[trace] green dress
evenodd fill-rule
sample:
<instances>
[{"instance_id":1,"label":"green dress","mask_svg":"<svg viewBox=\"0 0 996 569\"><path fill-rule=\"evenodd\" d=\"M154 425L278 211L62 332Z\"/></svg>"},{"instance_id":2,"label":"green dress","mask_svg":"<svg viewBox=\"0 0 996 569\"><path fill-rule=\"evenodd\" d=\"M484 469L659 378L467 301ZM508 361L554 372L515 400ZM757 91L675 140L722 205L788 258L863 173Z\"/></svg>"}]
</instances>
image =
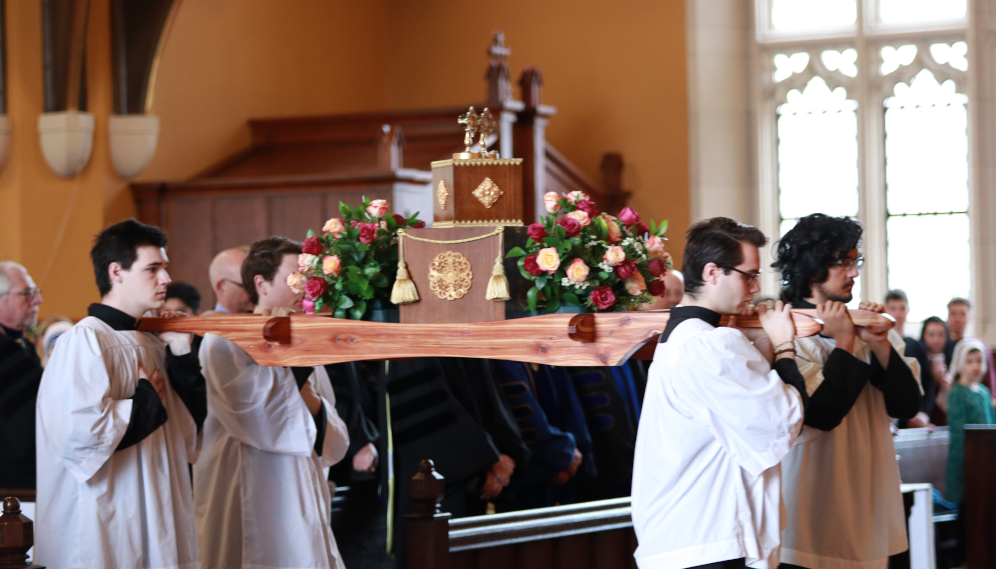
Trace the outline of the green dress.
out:
<instances>
[{"instance_id":1,"label":"green dress","mask_svg":"<svg viewBox=\"0 0 996 569\"><path fill-rule=\"evenodd\" d=\"M946 476L946 498L951 502L958 504L964 502L964 445L966 424L996 424L996 415L989 390L979 383L978 392L957 382L951 389L948 400L948 414L950 437Z\"/></svg>"}]
</instances>

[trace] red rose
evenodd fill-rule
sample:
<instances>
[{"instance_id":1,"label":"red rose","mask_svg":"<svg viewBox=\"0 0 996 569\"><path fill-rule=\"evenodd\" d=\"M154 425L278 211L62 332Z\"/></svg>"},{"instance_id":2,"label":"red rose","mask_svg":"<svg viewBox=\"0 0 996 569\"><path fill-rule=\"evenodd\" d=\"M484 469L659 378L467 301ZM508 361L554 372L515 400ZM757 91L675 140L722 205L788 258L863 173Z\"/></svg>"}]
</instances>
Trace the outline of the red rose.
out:
<instances>
[{"instance_id":1,"label":"red rose","mask_svg":"<svg viewBox=\"0 0 996 569\"><path fill-rule=\"evenodd\" d=\"M412 225L412 228L417 229L426 227L426 226L425 222L421 220L417 220L415 224Z\"/></svg>"},{"instance_id":2,"label":"red rose","mask_svg":"<svg viewBox=\"0 0 996 569\"><path fill-rule=\"evenodd\" d=\"M396 213L391 215L395 222L398 227L407 227L407 222L405 218Z\"/></svg>"},{"instance_id":3,"label":"red rose","mask_svg":"<svg viewBox=\"0 0 996 569\"><path fill-rule=\"evenodd\" d=\"M667 270L667 265L663 258L655 258L649 261L648 266L649 271L653 277L659 277L665 274Z\"/></svg>"},{"instance_id":4,"label":"red rose","mask_svg":"<svg viewBox=\"0 0 996 569\"><path fill-rule=\"evenodd\" d=\"M323 278L315 277L310 277L307 281L305 287L305 294L310 299L317 299L324 295L327 290L327 283Z\"/></svg>"},{"instance_id":5,"label":"red rose","mask_svg":"<svg viewBox=\"0 0 996 569\"><path fill-rule=\"evenodd\" d=\"M636 211L629 207L624 207L617 217L624 225L628 226L632 225L636 223L640 220L640 216Z\"/></svg>"},{"instance_id":6,"label":"red rose","mask_svg":"<svg viewBox=\"0 0 996 569\"><path fill-rule=\"evenodd\" d=\"M641 222L636 222L635 225L635 233L640 236L645 235L649 233L649 229Z\"/></svg>"},{"instance_id":7,"label":"red rose","mask_svg":"<svg viewBox=\"0 0 996 569\"><path fill-rule=\"evenodd\" d=\"M543 225L539 222L535 222L528 226L527 231L528 237L538 242L547 237L548 235Z\"/></svg>"},{"instance_id":8,"label":"red rose","mask_svg":"<svg viewBox=\"0 0 996 569\"><path fill-rule=\"evenodd\" d=\"M616 301L616 297L609 286L598 286L590 294L589 298L596 307L601 310L604 310L614 305Z\"/></svg>"},{"instance_id":9,"label":"red rose","mask_svg":"<svg viewBox=\"0 0 996 569\"><path fill-rule=\"evenodd\" d=\"M558 223L561 227L563 227L568 238L576 236L580 233L581 227L577 220L569 217L565 217L558 221Z\"/></svg>"},{"instance_id":10,"label":"red rose","mask_svg":"<svg viewBox=\"0 0 996 569\"><path fill-rule=\"evenodd\" d=\"M628 279L638 272L638 268L632 260L627 259L615 267L615 271L618 277L622 280Z\"/></svg>"},{"instance_id":11,"label":"red rose","mask_svg":"<svg viewBox=\"0 0 996 569\"><path fill-rule=\"evenodd\" d=\"M359 235L358 237L360 241L365 244L371 244L376 237L378 229L377 224L363 222L358 224L359 230Z\"/></svg>"},{"instance_id":12,"label":"red rose","mask_svg":"<svg viewBox=\"0 0 996 569\"><path fill-rule=\"evenodd\" d=\"M320 255L323 251L322 246L317 236L312 236L305 239L302 245L302 252L307 254L316 255Z\"/></svg>"},{"instance_id":13,"label":"red rose","mask_svg":"<svg viewBox=\"0 0 996 569\"><path fill-rule=\"evenodd\" d=\"M539 268L537 261L537 255L532 254L525 257L523 261L523 269L528 273L533 276L540 276L545 272Z\"/></svg>"},{"instance_id":14,"label":"red rose","mask_svg":"<svg viewBox=\"0 0 996 569\"><path fill-rule=\"evenodd\" d=\"M594 202L589 200L579 200L575 205L577 209L585 212L592 219L598 216L601 212L597 208Z\"/></svg>"},{"instance_id":15,"label":"red rose","mask_svg":"<svg viewBox=\"0 0 996 569\"><path fill-rule=\"evenodd\" d=\"M666 287L665 282L661 280L656 279L649 282L649 291L651 295L658 297L665 297Z\"/></svg>"}]
</instances>

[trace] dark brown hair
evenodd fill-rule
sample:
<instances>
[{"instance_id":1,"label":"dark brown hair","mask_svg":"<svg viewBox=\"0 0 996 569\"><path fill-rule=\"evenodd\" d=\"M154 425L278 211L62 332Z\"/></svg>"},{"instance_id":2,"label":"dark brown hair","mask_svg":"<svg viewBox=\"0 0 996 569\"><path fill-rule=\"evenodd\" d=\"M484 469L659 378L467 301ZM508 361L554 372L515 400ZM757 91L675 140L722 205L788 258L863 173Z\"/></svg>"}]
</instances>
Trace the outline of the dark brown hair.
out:
<instances>
[{"instance_id":1,"label":"dark brown hair","mask_svg":"<svg viewBox=\"0 0 996 569\"><path fill-rule=\"evenodd\" d=\"M684 277L684 291L694 295L703 284L702 273L704 266L711 262L723 269L725 274L729 274L730 270L743 262L741 241L760 248L765 244L766 238L758 228L724 217L717 217L698 222L691 226L686 234L686 243L681 271Z\"/></svg>"},{"instance_id":2,"label":"dark brown hair","mask_svg":"<svg viewBox=\"0 0 996 569\"><path fill-rule=\"evenodd\" d=\"M298 255L302 253L301 244L286 238L275 236L253 243L250 248L248 254L241 266L241 275L244 288L248 295L249 301L253 304L257 304L259 299L254 280L256 275L262 276L266 282L271 282L283 260L284 256L289 254Z\"/></svg>"}]
</instances>

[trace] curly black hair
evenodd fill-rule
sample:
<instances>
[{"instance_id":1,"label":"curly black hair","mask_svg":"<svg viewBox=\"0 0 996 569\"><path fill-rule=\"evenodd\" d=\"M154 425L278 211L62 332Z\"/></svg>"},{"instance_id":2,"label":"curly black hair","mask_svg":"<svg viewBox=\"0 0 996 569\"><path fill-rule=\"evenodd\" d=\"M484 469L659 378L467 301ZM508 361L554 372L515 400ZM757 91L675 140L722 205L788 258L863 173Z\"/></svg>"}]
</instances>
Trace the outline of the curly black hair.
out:
<instances>
[{"instance_id":1,"label":"curly black hair","mask_svg":"<svg viewBox=\"0 0 996 569\"><path fill-rule=\"evenodd\" d=\"M847 217L833 217L817 213L801 218L795 226L777 242L776 260L771 266L781 272L782 288L782 299L787 302L796 303L811 296L812 286L826 281L830 267L860 245L863 229L857 221Z\"/></svg>"}]
</instances>

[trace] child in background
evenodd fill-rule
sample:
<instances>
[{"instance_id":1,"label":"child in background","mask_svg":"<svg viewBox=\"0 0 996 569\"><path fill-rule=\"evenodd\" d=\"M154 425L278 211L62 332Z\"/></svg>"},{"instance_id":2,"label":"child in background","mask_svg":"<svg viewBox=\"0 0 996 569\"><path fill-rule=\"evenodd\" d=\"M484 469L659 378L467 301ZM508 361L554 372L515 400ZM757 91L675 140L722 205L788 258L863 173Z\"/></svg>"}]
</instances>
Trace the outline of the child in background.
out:
<instances>
[{"instance_id":1,"label":"child in background","mask_svg":"<svg viewBox=\"0 0 996 569\"><path fill-rule=\"evenodd\" d=\"M950 433L950 442L946 476L946 497L951 503L964 504L964 445L966 424L996 424L996 416L991 395L988 389L980 383L987 371L985 347L982 343L970 338L960 342L956 348L952 361L952 371L954 379L948 398L948 414Z\"/></svg>"}]
</instances>

